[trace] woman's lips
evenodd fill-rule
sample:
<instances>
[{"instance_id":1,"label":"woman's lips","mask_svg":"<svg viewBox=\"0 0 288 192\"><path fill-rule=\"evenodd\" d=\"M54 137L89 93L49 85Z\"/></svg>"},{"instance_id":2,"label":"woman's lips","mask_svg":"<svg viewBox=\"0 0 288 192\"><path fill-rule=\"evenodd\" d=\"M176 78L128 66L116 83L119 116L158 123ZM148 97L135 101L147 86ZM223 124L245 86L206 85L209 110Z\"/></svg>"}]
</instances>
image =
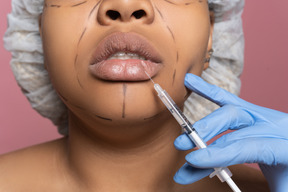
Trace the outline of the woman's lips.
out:
<instances>
[{"instance_id":1,"label":"woman's lips","mask_svg":"<svg viewBox=\"0 0 288 192\"><path fill-rule=\"evenodd\" d=\"M111 60L105 60L100 62L96 64L91 65L90 68L91 73L96 77L104 80L117 81L140 81L147 80L150 78L146 75L145 71L152 77L156 75L160 69L161 68L161 64L157 64L147 60L131 59L123 60L117 59L113 59Z\"/></svg>"},{"instance_id":2,"label":"woman's lips","mask_svg":"<svg viewBox=\"0 0 288 192\"><path fill-rule=\"evenodd\" d=\"M94 55L93 55L91 64L89 67L91 74L97 78L105 80L116 81L138 81L147 80L150 78L146 75L145 71L152 77L156 75L162 67L162 60L160 56L152 46L142 37L134 33L122 33L118 32L120 33L115 33L103 39L97 47Z\"/></svg>"}]
</instances>

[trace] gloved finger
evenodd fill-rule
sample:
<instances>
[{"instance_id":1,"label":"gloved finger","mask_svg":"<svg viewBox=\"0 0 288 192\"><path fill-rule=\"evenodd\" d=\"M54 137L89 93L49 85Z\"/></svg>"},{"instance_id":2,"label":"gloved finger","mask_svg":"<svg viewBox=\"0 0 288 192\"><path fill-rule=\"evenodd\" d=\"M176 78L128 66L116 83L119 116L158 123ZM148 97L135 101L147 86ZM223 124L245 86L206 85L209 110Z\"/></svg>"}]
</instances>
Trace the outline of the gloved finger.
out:
<instances>
[{"instance_id":1,"label":"gloved finger","mask_svg":"<svg viewBox=\"0 0 288 192\"><path fill-rule=\"evenodd\" d=\"M193 126L197 131L200 136L205 141L207 141L219 134L229 129L233 130L234 129L239 129L245 127L251 126L254 124L254 120L252 116L247 111L242 109L242 108L230 105L226 105L221 107L202 119L196 122ZM190 140L186 134L184 134L176 138L174 142L176 149L181 150L188 150L194 148L195 146L191 140Z\"/></svg>"},{"instance_id":2,"label":"gloved finger","mask_svg":"<svg viewBox=\"0 0 288 192\"><path fill-rule=\"evenodd\" d=\"M186 163L177 171L177 172L174 176L174 180L176 183L183 184L190 184L195 182L211 174L214 170L215 169L202 169L196 168L191 166Z\"/></svg>"},{"instance_id":3,"label":"gloved finger","mask_svg":"<svg viewBox=\"0 0 288 192\"><path fill-rule=\"evenodd\" d=\"M200 136L201 137L206 141L207 141L216 136L228 130L235 130L240 129L254 125L255 121L255 120L251 113L247 112L246 110L241 107L239 107L231 105L225 105L198 121L194 123L193 127L194 127Z\"/></svg>"},{"instance_id":4,"label":"gloved finger","mask_svg":"<svg viewBox=\"0 0 288 192\"><path fill-rule=\"evenodd\" d=\"M287 154L284 149L288 147L288 141L286 140L275 138L249 138L228 142L219 142L216 144L212 144L204 149L200 149L190 153L186 156L186 160L191 166L200 168L224 167L237 164L250 163L257 163L269 165L287 164L286 158Z\"/></svg>"},{"instance_id":5,"label":"gloved finger","mask_svg":"<svg viewBox=\"0 0 288 192\"><path fill-rule=\"evenodd\" d=\"M195 148L193 147L197 147L195 145L187 135L185 132L184 134L182 134L175 139L174 144L175 148L179 150L189 150Z\"/></svg>"},{"instance_id":6,"label":"gloved finger","mask_svg":"<svg viewBox=\"0 0 288 192\"><path fill-rule=\"evenodd\" d=\"M185 86L194 92L203 97L211 101L220 106L222 106L228 104L236 105L241 106L247 105L247 106L251 105L251 104L241 99L235 95L221 88L214 85L212 85L206 82L200 77L190 73L187 73L185 77L185 83L184 81Z\"/></svg>"},{"instance_id":7,"label":"gloved finger","mask_svg":"<svg viewBox=\"0 0 288 192\"><path fill-rule=\"evenodd\" d=\"M271 124L268 124L264 122L259 122L261 123L256 123L256 124L252 126L246 127L242 129L232 132L226 134L214 141L212 145L216 145L220 143L228 143L236 141L234 140L239 140L251 138L255 139L258 138L268 138L272 139L272 138L281 140L279 139L287 140L288 136L287 134L280 130L276 127Z\"/></svg>"}]
</instances>

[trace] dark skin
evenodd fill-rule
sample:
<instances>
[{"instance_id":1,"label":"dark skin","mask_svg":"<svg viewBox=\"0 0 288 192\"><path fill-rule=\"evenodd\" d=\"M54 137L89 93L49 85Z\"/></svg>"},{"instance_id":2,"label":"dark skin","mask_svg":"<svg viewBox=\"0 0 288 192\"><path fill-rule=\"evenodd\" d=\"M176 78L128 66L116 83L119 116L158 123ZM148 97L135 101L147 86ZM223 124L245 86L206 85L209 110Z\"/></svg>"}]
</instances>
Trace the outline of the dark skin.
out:
<instances>
[{"instance_id":1,"label":"dark skin","mask_svg":"<svg viewBox=\"0 0 288 192\"><path fill-rule=\"evenodd\" d=\"M161 69L151 77L166 90L180 107L189 94L183 84L185 74L189 72L199 75L207 68L209 63L203 62L212 46L213 24L207 1L183 0L178 1L172 0L104 0L100 1L94 0L82 1L46 0L44 10L40 20L45 60L45 65L55 89L69 110L69 136L58 140L42 144L1 156L0 161L0 191L83 191L87 192L108 191L178 192L187 191L230 191L228 185L222 183L216 178L211 179L207 178L190 185L178 185L173 180L173 176L176 172L185 162L185 156L189 151L179 151L174 148L173 141L182 133L179 125L158 99L148 78L140 81L109 81L91 76L87 69L90 64L90 57L105 38L116 33L128 34L129 38L136 34L147 41L159 55ZM268 187L263 176L260 171L243 165L231 167L233 178L243 191L268 191Z\"/></svg>"},{"instance_id":2,"label":"dark skin","mask_svg":"<svg viewBox=\"0 0 288 192\"><path fill-rule=\"evenodd\" d=\"M0 161L0 168L1 172L0 177L0 191L6 192L23 191L73 191L132 191L134 190L125 189L121 190L113 178L111 183L106 185L108 189L95 187L94 189L88 189L84 184L80 185L75 183L81 183L81 178L71 173L72 169L67 162L67 150L66 148L67 138L66 138L35 146L1 156ZM233 174L233 179L241 190L246 192L263 191L269 191L268 186L262 174L259 170L243 165L237 165L229 167ZM207 177L199 181L190 185L180 185L174 183L172 188L167 189L164 188L157 190L165 192L170 191L189 192L193 191L197 192L210 191L212 190L216 192L231 191L227 184L221 182L215 177L211 179ZM168 168L176 172L183 162L183 158L182 159L175 168ZM146 189L145 186L141 186L136 191L153 191L153 189ZM165 176L167 182L173 182L172 180L173 174ZM141 174L138 173L137 178L141 178ZM183 157L185 154L180 154L179 157ZM123 173L123 172L118 174L119 178Z\"/></svg>"}]
</instances>

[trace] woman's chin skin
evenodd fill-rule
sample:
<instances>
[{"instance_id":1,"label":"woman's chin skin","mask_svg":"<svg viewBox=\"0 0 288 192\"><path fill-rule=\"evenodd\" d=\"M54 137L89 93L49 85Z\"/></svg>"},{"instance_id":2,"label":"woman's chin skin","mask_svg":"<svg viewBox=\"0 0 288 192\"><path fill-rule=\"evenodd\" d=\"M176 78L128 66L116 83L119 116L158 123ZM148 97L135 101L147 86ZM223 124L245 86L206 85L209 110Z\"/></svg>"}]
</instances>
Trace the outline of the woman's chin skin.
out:
<instances>
[{"instance_id":1,"label":"woman's chin skin","mask_svg":"<svg viewBox=\"0 0 288 192\"><path fill-rule=\"evenodd\" d=\"M95 94L91 90L91 94L89 97L90 102L83 103L83 101L77 98L79 101L73 100L65 101L69 109L79 118L84 119L87 117L92 121L98 122L104 125L130 125L134 125L146 123L150 122L160 114L166 112L166 108L158 97L156 92L153 87L153 83L149 80L150 81L138 82L128 82L122 83L108 82L104 83L107 84L104 90L97 94L97 98L93 99ZM186 90L183 85L182 89L177 96L175 100L179 106L183 106ZM81 94L79 97L82 98ZM103 102L108 101L110 102Z\"/></svg>"},{"instance_id":2,"label":"woman's chin skin","mask_svg":"<svg viewBox=\"0 0 288 192\"><path fill-rule=\"evenodd\" d=\"M190 72L200 75L203 68L203 61L209 45L210 21L208 8L206 3L195 2L191 4L179 3L170 4L164 1L143 1L146 13L145 17L127 21L109 19L107 10L103 10L110 1L101 1L97 2L89 1L75 6L63 1L58 1L59 7L52 6L54 1L48 1L44 9L41 26L45 60L46 65L53 84L58 94L71 112L82 119L91 119L108 125L112 123L139 123L151 120L166 110L157 95L145 71L151 76L153 80L166 90L177 104L182 107L187 96L187 91L184 86L185 73ZM128 10L138 6L134 3ZM64 17L65 13L69 13L70 17ZM116 10L122 8L116 6Z\"/></svg>"}]
</instances>

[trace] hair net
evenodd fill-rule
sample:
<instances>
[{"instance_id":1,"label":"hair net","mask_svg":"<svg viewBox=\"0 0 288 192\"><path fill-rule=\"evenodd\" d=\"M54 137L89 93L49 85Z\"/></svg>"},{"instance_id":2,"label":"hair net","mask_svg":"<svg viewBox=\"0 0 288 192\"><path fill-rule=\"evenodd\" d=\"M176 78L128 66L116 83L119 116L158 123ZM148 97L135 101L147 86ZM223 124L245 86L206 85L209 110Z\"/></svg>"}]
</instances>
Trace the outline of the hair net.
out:
<instances>
[{"instance_id":1,"label":"hair net","mask_svg":"<svg viewBox=\"0 0 288 192\"><path fill-rule=\"evenodd\" d=\"M4 42L6 49L12 52L11 68L19 85L31 104L33 108L43 116L49 118L57 126L60 133L64 135L68 135L68 120L67 109L58 96L52 86L47 72L44 67L42 43L39 32L38 17L42 11L44 0L12 0L12 11L8 16L8 28L4 37ZM243 65L244 41L241 16L244 4L244 0L208 0L210 8L214 9L215 20L213 38L213 45L214 53L210 61L210 65L208 69L204 71L202 77L207 81L223 88L235 94L239 94L240 86L240 81L239 77L242 71ZM184 110L189 119L193 122L200 119L214 110L217 106L193 93L185 103Z\"/></svg>"}]
</instances>

